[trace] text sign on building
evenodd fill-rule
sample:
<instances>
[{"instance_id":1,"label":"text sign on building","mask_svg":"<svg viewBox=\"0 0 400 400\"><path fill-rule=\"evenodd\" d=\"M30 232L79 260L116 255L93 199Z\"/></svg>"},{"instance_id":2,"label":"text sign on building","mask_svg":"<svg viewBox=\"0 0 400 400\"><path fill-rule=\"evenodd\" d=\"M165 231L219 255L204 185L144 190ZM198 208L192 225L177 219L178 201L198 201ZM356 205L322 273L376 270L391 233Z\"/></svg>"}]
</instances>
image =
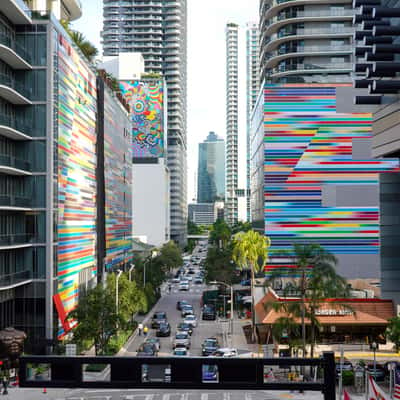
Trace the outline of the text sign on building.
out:
<instances>
[{"instance_id":1,"label":"text sign on building","mask_svg":"<svg viewBox=\"0 0 400 400\"><path fill-rule=\"evenodd\" d=\"M336 310L338 309L318 309L320 310L316 310L315 315L320 316L343 316L354 315L354 312L350 310L342 309Z\"/></svg>"}]
</instances>

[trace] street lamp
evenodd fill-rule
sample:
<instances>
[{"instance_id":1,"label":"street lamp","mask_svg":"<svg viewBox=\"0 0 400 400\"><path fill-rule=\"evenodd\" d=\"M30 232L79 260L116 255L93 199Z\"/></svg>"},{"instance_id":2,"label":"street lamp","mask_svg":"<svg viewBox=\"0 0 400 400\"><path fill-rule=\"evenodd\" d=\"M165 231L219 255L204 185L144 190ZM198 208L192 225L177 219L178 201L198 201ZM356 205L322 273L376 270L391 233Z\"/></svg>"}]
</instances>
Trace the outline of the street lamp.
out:
<instances>
[{"instance_id":1,"label":"street lamp","mask_svg":"<svg viewBox=\"0 0 400 400\"><path fill-rule=\"evenodd\" d=\"M136 267L135 266L134 264L130 264L130 268L128 272L129 280L130 282L131 280L131 274L132 270Z\"/></svg>"},{"instance_id":2,"label":"street lamp","mask_svg":"<svg viewBox=\"0 0 400 400\"><path fill-rule=\"evenodd\" d=\"M122 274L122 270L117 270L116 283L116 313L118 316L118 285L119 279Z\"/></svg>"},{"instance_id":3,"label":"street lamp","mask_svg":"<svg viewBox=\"0 0 400 400\"><path fill-rule=\"evenodd\" d=\"M214 285L217 284L225 285L223 286L230 288L230 295L231 301L230 299L231 304L230 311L230 325L231 325L230 329L232 336L233 334L233 308L234 304L233 295L233 286L231 285L226 284L228 283L217 281L212 281L209 283ZM225 298L224 296L224 300L225 302Z\"/></svg>"},{"instance_id":4,"label":"street lamp","mask_svg":"<svg viewBox=\"0 0 400 400\"><path fill-rule=\"evenodd\" d=\"M374 380L376 380L376 357L377 343L374 341L371 345L372 351L373 349L374 357L373 365L374 375Z\"/></svg>"},{"instance_id":5,"label":"street lamp","mask_svg":"<svg viewBox=\"0 0 400 400\"><path fill-rule=\"evenodd\" d=\"M157 253L157 251L152 251L150 256L149 259L144 262L144 266L143 281L143 287L145 287L146 283L146 262L148 262L150 261L151 264L151 260L155 257L156 257Z\"/></svg>"}]
</instances>

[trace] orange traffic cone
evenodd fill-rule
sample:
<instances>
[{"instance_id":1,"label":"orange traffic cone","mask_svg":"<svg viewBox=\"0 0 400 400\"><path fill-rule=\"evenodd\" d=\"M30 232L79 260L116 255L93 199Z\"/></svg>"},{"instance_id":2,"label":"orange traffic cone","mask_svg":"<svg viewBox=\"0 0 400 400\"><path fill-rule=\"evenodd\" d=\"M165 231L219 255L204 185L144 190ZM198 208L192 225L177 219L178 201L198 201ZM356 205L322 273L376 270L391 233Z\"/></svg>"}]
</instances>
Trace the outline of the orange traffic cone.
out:
<instances>
[{"instance_id":1,"label":"orange traffic cone","mask_svg":"<svg viewBox=\"0 0 400 400\"><path fill-rule=\"evenodd\" d=\"M43 388L43 392L41 393L46 394L47 392L46 388Z\"/></svg>"}]
</instances>

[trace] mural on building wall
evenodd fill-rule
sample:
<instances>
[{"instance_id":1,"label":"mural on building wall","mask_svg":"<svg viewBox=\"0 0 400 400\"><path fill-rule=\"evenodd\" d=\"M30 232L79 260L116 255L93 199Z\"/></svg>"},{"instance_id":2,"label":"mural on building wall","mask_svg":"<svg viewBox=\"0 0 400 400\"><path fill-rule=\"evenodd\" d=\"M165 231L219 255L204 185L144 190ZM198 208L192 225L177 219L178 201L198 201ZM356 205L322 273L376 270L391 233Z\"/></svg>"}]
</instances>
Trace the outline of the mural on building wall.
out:
<instances>
[{"instance_id":1,"label":"mural on building wall","mask_svg":"<svg viewBox=\"0 0 400 400\"><path fill-rule=\"evenodd\" d=\"M106 213L105 217L106 231L106 247L105 268L109 269L123 263L128 263L132 261L132 166L131 125L130 120L125 111L120 107L116 98L112 97L106 88L104 95L104 164L105 186L105 203Z\"/></svg>"},{"instance_id":2,"label":"mural on building wall","mask_svg":"<svg viewBox=\"0 0 400 400\"><path fill-rule=\"evenodd\" d=\"M57 234L56 238L58 242L57 259L57 291L54 296L54 300L60 320L60 329L57 337L62 338L72 326L73 322L67 320L65 316L76 307L79 291L79 274L85 270L95 277L97 273L96 258L96 101L96 78L83 59L75 50L67 39L59 33L55 51L57 62L55 81L58 86L58 97L55 101L58 107L55 111L55 124L58 128L55 133L58 138L55 157L58 168L58 213Z\"/></svg>"},{"instance_id":3,"label":"mural on building wall","mask_svg":"<svg viewBox=\"0 0 400 400\"><path fill-rule=\"evenodd\" d=\"M271 256L282 250L290 250L294 242L319 243L334 254L379 254L379 205L361 207L356 204L344 206L340 206L324 203L323 194L330 188L340 187L347 191L346 186L369 187L378 186L378 174L387 171L395 171L399 169L398 161L393 159L376 160L354 158L353 153L355 140L367 141L372 138L372 115L365 113L336 113L336 88L328 85L291 85L266 85L264 91L264 145L265 151L264 164L265 232L272 239ZM282 273L289 271L292 266L282 261L284 267ZM266 268L283 268L272 261Z\"/></svg>"},{"instance_id":4,"label":"mural on building wall","mask_svg":"<svg viewBox=\"0 0 400 400\"><path fill-rule=\"evenodd\" d=\"M136 80L134 81L126 81L120 83L121 90L131 107L131 115L133 124L132 129L133 151L133 157L164 157L164 96L163 81L159 80L144 81Z\"/></svg>"}]
</instances>

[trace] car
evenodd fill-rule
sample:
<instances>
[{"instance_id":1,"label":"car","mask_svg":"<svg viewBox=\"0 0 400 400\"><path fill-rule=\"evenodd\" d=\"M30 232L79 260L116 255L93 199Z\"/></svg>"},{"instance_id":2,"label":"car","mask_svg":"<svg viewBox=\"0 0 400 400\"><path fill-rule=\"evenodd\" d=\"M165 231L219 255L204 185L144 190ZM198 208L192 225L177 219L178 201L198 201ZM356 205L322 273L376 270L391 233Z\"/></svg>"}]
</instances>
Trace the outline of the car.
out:
<instances>
[{"instance_id":1,"label":"car","mask_svg":"<svg viewBox=\"0 0 400 400\"><path fill-rule=\"evenodd\" d=\"M137 352L137 356L148 357L157 356L157 352L155 344L146 342L145 342L138 348Z\"/></svg>"},{"instance_id":2,"label":"car","mask_svg":"<svg viewBox=\"0 0 400 400\"><path fill-rule=\"evenodd\" d=\"M206 304L203 306L202 313L202 320L216 320L216 316L215 307L212 305Z\"/></svg>"},{"instance_id":3,"label":"car","mask_svg":"<svg viewBox=\"0 0 400 400\"><path fill-rule=\"evenodd\" d=\"M197 319L195 315L191 314L192 315L188 315L185 317L183 322L188 324L192 326L193 327L197 327Z\"/></svg>"},{"instance_id":4,"label":"car","mask_svg":"<svg viewBox=\"0 0 400 400\"><path fill-rule=\"evenodd\" d=\"M173 351L173 355L176 356L189 356L189 352L187 348L183 346L178 346L180 347L176 347Z\"/></svg>"},{"instance_id":5,"label":"car","mask_svg":"<svg viewBox=\"0 0 400 400\"><path fill-rule=\"evenodd\" d=\"M374 364L373 363L369 363L367 366L367 370L371 377L372 376L375 380L376 381L384 381L385 377L385 371L384 366L378 363L376 363L376 368L374 368Z\"/></svg>"},{"instance_id":6,"label":"car","mask_svg":"<svg viewBox=\"0 0 400 400\"><path fill-rule=\"evenodd\" d=\"M188 324L184 322L182 322L178 324L177 329L179 331L183 331L188 332L190 336L191 336L193 332L193 328L192 325Z\"/></svg>"},{"instance_id":7,"label":"car","mask_svg":"<svg viewBox=\"0 0 400 400\"><path fill-rule=\"evenodd\" d=\"M194 284L203 284L203 278L198 276L199 277L195 277L194 282Z\"/></svg>"},{"instance_id":8,"label":"car","mask_svg":"<svg viewBox=\"0 0 400 400\"><path fill-rule=\"evenodd\" d=\"M203 365L202 368L202 380L203 382L216 383L219 381L219 377L218 366L216 365Z\"/></svg>"},{"instance_id":9,"label":"car","mask_svg":"<svg viewBox=\"0 0 400 400\"><path fill-rule=\"evenodd\" d=\"M170 324L167 322L161 322L158 327L156 331L156 336L159 337L166 337L170 336L171 332Z\"/></svg>"},{"instance_id":10,"label":"car","mask_svg":"<svg viewBox=\"0 0 400 400\"><path fill-rule=\"evenodd\" d=\"M187 281L191 282L193 279L193 277L189 275L186 275L185 277Z\"/></svg>"},{"instance_id":11,"label":"car","mask_svg":"<svg viewBox=\"0 0 400 400\"><path fill-rule=\"evenodd\" d=\"M181 281L179 285L179 290L181 291L185 290L183 291L188 291L189 289L189 282L187 281Z\"/></svg>"},{"instance_id":12,"label":"car","mask_svg":"<svg viewBox=\"0 0 400 400\"><path fill-rule=\"evenodd\" d=\"M241 281L240 284L240 285L245 286L250 286L250 279L245 279Z\"/></svg>"},{"instance_id":13,"label":"car","mask_svg":"<svg viewBox=\"0 0 400 400\"><path fill-rule=\"evenodd\" d=\"M177 310L182 310L182 306L186 304L186 305L190 305L190 303L185 300L181 300L177 302L177 307L176 305Z\"/></svg>"},{"instance_id":14,"label":"car","mask_svg":"<svg viewBox=\"0 0 400 400\"><path fill-rule=\"evenodd\" d=\"M205 356L211 355L213 353L218 350L219 346L218 340L215 338L208 338L206 339L205 339L202 345L202 355Z\"/></svg>"},{"instance_id":15,"label":"car","mask_svg":"<svg viewBox=\"0 0 400 400\"><path fill-rule=\"evenodd\" d=\"M182 306L181 311L181 315L184 319L187 315L190 315L194 313L193 305L192 307L190 304L185 304L187 305Z\"/></svg>"},{"instance_id":16,"label":"car","mask_svg":"<svg viewBox=\"0 0 400 400\"><path fill-rule=\"evenodd\" d=\"M159 352L161 348L161 344L159 339L155 337L150 338L146 339L145 343L149 343L154 344L155 347L157 352Z\"/></svg>"},{"instance_id":17,"label":"car","mask_svg":"<svg viewBox=\"0 0 400 400\"><path fill-rule=\"evenodd\" d=\"M175 277L172 279L172 283L179 283L180 281L179 277Z\"/></svg>"},{"instance_id":18,"label":"car","mask_svg":"<svg viewBox=\"0 0 400 400\"><path fill-rule=\"evenodd\" d=\"M212 356L228 358L231 357L236 357L238 354L237 350L234 348L220 348L213 353L212 352Z\"/></svg>"},{"instance_id":19,"label":"car","mask_svg":"<svg viewBox=\"0 0 400 400\"><path fill-rule=\"evenodd\" d=\"M166 312L162 311L158 311L154 313L151 322L151 328L156 329L157 329L161 321L162 322L166 322L167 320L167 316Z\"/></svg>"},{"instance_id":20,"label":"car","mask_svg":"<svg viewBox=\"0 0 400 400\"><path fill-rule=\"evenodd\" d=\"M195 274L195 270L193 268L189 268L188 273L189 274Z\"/></svg>"},{"instance_id":21,"label":"car","mask_svg":"<svg viewBox=\"0 0 400 400\"><path fill-rule=\"evenodd\" d=\"M188 332L181 331L177 331L172 346L174 350L177 347L185 347L189 349L191 344L190 336L189 336Z\"/></svg>"}]
</instances>

